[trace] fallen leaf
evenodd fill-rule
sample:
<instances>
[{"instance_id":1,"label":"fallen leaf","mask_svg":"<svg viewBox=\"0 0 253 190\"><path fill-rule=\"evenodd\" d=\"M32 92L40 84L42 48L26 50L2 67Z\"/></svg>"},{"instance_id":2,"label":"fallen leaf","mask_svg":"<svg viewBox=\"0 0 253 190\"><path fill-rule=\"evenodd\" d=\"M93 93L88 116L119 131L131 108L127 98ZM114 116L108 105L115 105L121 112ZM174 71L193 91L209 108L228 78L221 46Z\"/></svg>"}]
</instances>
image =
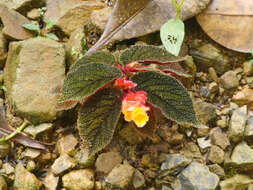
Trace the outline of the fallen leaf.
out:
<instances>
[{"instance_id":1,"label":"fallen leaf","mask_svg":"<svg viewBox=\"0 0 253 190\"><path fill-rule=\"evenodd\" d=\"M168 20L176 17L176 10L171 0L126 0L118 0L116 3L111 16L107 24L104 32L100 39L87 53L87 55L97 50L102 48L106 45L111 42L124 40L133 38L141 36L160 30L160 27ZM194 16L201 12L204 8L205 9L210 0L185 0L185 1L181 8L181 19L185 20Z\"/></svg>"},{"instance_id":2,"label":"fallen leaf","mask_svg":"<svg viewBox=\"0 0 253 190\"><path fill-rule=\"evenodd\" d=\"M241 52L248 53L249 50L253 49L253 38L252 34L253 30L253 1L251 0L242 1L238 0L213 0L212 2L204 12L197 17L198 22L202 28L207 34L209 36L215 41L224 46L230 49Z\"/></svg>"}]
</instances>

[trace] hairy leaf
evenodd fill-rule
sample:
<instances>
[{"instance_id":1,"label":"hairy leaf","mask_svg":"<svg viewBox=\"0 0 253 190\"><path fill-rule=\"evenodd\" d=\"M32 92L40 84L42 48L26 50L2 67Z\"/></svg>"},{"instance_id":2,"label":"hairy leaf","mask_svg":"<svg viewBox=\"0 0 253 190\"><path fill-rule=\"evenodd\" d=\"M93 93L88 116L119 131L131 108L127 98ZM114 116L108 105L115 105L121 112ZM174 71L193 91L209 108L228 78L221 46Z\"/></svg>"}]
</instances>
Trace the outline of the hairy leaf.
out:
<instances>
[{"instance_id":1,"label":"hairy leaf","mask_svg":"<svg viewBox=\"0 0 253 190\"><path fill-rule=\"evenodd\" d=\"M171 19L163 25L160 30L160 34L161 40L167 51L176 56L178 56L179 53L181 49L181 45L182 45L185 33L184 28L184 23L179 19Z\"/></svg>"},{"instance_id":2,"label":"hairy leaf","mask_svg":"<svg viewBox=\"0 0 253 190\"><path fill-rule=\"evenodd\" d=\"M118 69L109 65L101 63L88 63L90 64L83 65L81 66L77 69L72 72L69 73L64 81L63 87L62 94L60 101L61 102L72 100L81 100L93 94L97 91L102 88L113 80L122 76L122 72Z\"/></svg>"},{"instance_id":3,"label":"hairy leaf","mask_svg":"<svg viewBox=\"0 0 253 190\"><path fill-rule=\"evenodd\" d=\"M115 127L119 119L121 112L121 104L122 94L119 90L108 88L100 91L86 101L80 109L78 119L78 127L81 138L83 138L84 142L89 146L89 151L91 155L92 155L104 148L108 144L112 138L115 130Z\"/></svg>"},{"instance_id":4,"label":"hairy leaf","mask_svg":"<svg viewBox=\"0 0 253 190\"><path fill-rule=\"evenodd\" d=\"M159 31L161 26L169 19L176 17L176 10L172 3L172 0L117 0L114 9L110 18L107 24L104 32L100 39L87 53L88 54L102 48L109 43L119 40L129 39L145 35L152 32ZM205 9L210 0L185 0L181 8L181 14L180 19L185 20L196 15Z\"/></svg>"},{"instance_id":5,"label":"hairy leaf","mask_svg":"<svg viewBox=\"0 0 253 190\"><path fill-rule=\"evenodd\" d=\"M171 119L181 124L184 123L194 124L196 125L198 124L193 107L192 101L186 89L174 78L168 75L164 75L159 73L151 72L142 72L133 76L131 80L137 84L136 90L143 90L147 92L148 96L148 100L151 104L157 108L169 119Z\"/></svg>"},{"instance_id":6,"label":"hairy leaf","mask_svg":"<svg viewBox=\"0 0 253 190\"><path fill-rule=\"evenodd\" d=\"M171 54L164 49L156 46L152 46L152 45L147 46L135 45L137 46L132 46L132 47L126 50L121 54L120 58L120 62L124 65L125 65L133 61L150 61L169 62L177 62L182 61L186 59L185 57L177 57Z\"/></svg>"},{"instance_id":7,"label":"hairy leaf","mask_svg":"<svg viewBox=\"0 0 253 190\"><path fill-rule=\"evenodd\" d=\"M71 66L70 71L72 71L81 66L82 65L89 63L106 63L111 65L115 64L115 59L113 55L107 52L102 51L99 51L95 52L93 54L89 55L83 57L79 60L73 65Z\"/></svg>"},{"instance_id":8,"label":"hairy leaf","mask_svg":"<svg viewBox=\"0 0 253 190\"><path fill-rule=\"evenodd\" d=\"M78 103L78 101L76 100L70 100L62 102L57 102L56 109L59 111L68 110L74 108Z\"/></svg>"}]
</instances>

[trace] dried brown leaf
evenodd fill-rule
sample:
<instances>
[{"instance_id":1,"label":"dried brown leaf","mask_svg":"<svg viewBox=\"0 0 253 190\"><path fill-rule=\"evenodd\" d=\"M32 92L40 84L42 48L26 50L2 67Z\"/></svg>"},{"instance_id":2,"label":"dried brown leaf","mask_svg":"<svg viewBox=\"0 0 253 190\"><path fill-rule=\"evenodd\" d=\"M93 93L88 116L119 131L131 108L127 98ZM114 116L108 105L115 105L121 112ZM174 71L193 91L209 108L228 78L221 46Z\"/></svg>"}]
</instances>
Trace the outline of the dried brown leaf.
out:
<instances>
[{"instance_id":1,"label":"dried brown leaf","mask_svg":"<svg viewBox=\"0 0 253 190\"><path fill-rule=\"evenodd\" d=\"M249 0L244 1L236 0L228 0L230 1L222 0L213 0L212 2L204 12L197 17L197 20L205 32L215 41L224 46L228 48L236 51L248 53L248 51L253 49L253 34L252 36L253 28L253 1Z\"/></svg>"},{"instance_id":2,"label":"dried brown leaf","mask_svg":"<svg viewBox=\"0 0 253 190\"><path fill-rule=\"evenodd\" d=\"M176 17L176 10L171 0L126 0L118 0L115 5L113 12L108 22L104 32L99 41L87 52L88 54L102 48L106 45L111 42L124 40L133 38L141 36L160 30L160 28L168 19ZM185 0L185 1L181 9L181 19L184 20L194 16L202 11L206 7L210 0Z\"/></svg>"}]
</instances>

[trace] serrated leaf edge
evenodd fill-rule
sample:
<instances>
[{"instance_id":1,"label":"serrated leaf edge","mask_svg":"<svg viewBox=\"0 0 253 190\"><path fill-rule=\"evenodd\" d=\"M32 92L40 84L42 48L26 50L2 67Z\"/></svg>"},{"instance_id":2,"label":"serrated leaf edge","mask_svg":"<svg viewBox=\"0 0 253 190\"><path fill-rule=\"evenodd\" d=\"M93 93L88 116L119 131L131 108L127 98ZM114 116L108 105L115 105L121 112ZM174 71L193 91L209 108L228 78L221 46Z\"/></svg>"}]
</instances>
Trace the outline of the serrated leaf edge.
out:
<instances>
[{"instance_id":1,"label":"serrated leaf edge","mask_svg":"<svg viewBox=\"0 0 253 190\"><path fill-rule=\"evenodd\" d=\"M85 145L86 146L88 147L89 151L89 156L93 156L97 153L103 149L108 145L109 145L115 133L115 130L118 123L121 115L121 111L120 111L117 118L115 123L113 127L113 134L112 136L104 146L95 152L91 153L93 152L90 152L90 145L88 143L84 142L86 140L82 138L81 139L81 140ZM80 113L80 109L83 107L80 107L78 111L78 116L77 123L78 133L80 137L81 137L80 130L80 128L78 124L79 123ZM122 95L121 93L121 97L122 99ZM87 100L84 102L83 102L84 104Z\"/></svg>"},{"instance_id":2,"label":"serrated leaf edge","mask_svg":"<svg viewBox=\"0 0 253 190\"><path fill-rule=\"evenodd\" d=\"M60 104L68 101L73 101L82 102L87 101L85 100L92 96L96 93L102 89L106 88L106 87L116 80L118 78L115 78L113 79L107 83L103 86L99 88L90 95L84 98L80 98L79 100L74 99L70 99L62 101L61 100L61 96L58 100L58 101ZM66 79L68 75L72 73L73 72L68 72L67 76L66 74ZM85 64L85 65L89 64L93 64L95 62L93 62L89 63ZM119 78L123 76L122 70L121 72L121 76ZM109 65L105 63L100 63L98 64L102 64ZM80 68L81 66L85 66L83 65L82 65L77 68L76 69ZM117 67L111 66L115 68Z\"/></svg>"},{"instance_id":3,"label":"serrated leaf edge","mask_svg":"<svg viewBox=\"0 0 253 190\"><path fill-rule=\"evenodd\" d=\"M195 117L197 123L181 122L175 120L167 116L166 115L159 106L157 106L148 101L149 104L156 109L166 118L181 125L186 125L190 124L191 125L196 126L200 125L199 121L197 120L196 113L193 106L193 109ZM165 76L169 76L175 80L185 89L191 100L192 102L192 98L191 98L189 93L188 92L188 91L183 85L181 82L181 81L178 80L174 77L170 75L162 74L164 73L158 73ZM150 72L152 71L147 71ZM138 87L138 82L137 85Z\"/></svg>"}]
</instances>

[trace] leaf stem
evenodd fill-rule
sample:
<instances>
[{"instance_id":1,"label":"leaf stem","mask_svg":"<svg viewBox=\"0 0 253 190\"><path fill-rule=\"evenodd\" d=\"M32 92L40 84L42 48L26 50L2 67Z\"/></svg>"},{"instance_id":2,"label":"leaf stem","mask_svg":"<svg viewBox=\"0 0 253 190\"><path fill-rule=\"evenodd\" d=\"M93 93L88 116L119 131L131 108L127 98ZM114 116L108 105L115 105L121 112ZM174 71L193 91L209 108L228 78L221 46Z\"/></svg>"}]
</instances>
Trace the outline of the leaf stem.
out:
<instances>
[{"instance_id":1,"label":"leaf stem","mask_svg":"<svg viewBox=\"0 0 253 190\"><path fill-rule=\"evenodd\" d=\"M21 130L25 130L24 129L29 123L26 119L22 124L22 125L9 135L5 137L2 137L0 140L0 142L4 142L9 140L21 132L23 131Z\"/></svg>"},{"instance_id":2,"label":"leaf stem","mask_svg":"<svg viewBox=\"0 0 253 190\"><path fill-rule=\"evenodd\" d=\"M177 19L180 19L180 9L184 2L184 0L182 0L178 5L176 1L177 0L172 0L175 7L176 7L177 15Z\"/></svg>"}]
</instances>

